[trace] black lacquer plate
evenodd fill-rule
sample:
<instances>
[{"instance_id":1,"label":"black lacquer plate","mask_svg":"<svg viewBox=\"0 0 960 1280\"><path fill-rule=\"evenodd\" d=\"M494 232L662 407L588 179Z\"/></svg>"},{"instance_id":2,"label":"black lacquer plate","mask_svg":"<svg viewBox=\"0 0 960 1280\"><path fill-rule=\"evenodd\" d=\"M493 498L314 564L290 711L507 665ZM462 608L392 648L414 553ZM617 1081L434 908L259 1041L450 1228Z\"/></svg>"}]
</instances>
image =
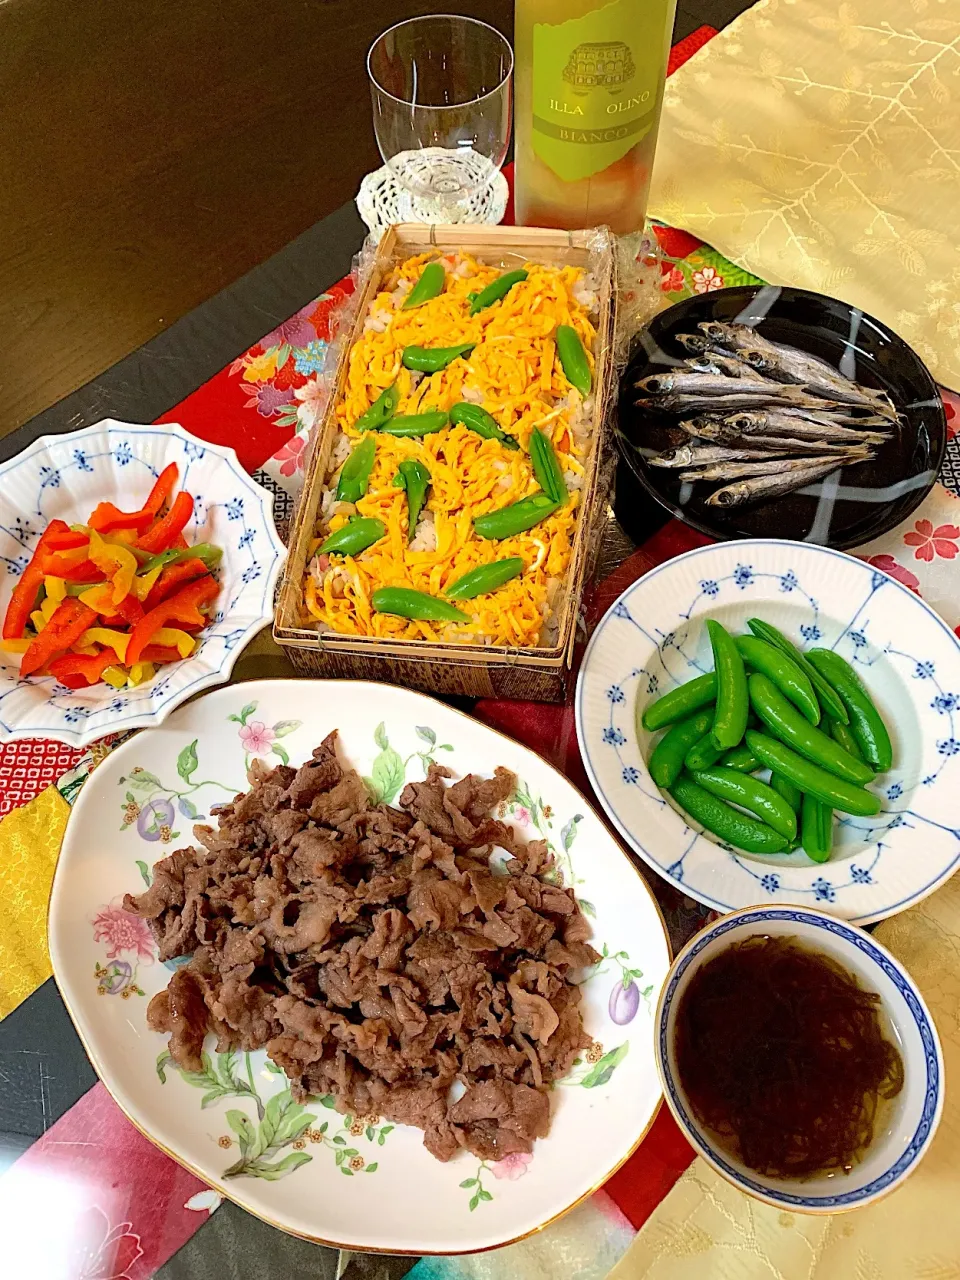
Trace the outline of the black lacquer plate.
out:
<instances>
[{"instance_id":1,"label":"black lacquer plate","mask_svg":"<svg viewBox=\"0 0 960 1280\"><path fill-rule=\"evenodd\" d=\"M684 300L656 316L636 341L620 388L618 445L621 457L618 473L617 514L630 533L631 511L642 523L648 503L644 491L681 520L713 538L776 537L816 543L841 549L859 546L890 530L913 513L935 483L946 445L946 423L942 402L930 373L912 349L886 326L849 304L799 289L770 286L749 286L721 290ZM886 389L902 416L896 436L878 447L875 459L842 470L800 491L751 506L724 509L707 506L704 500L718 484L682 484L669 469L649 467L648 456L690 441L672 417L636 406L636 381L679 364L687 354L675 339L678 333L696 332L698 323L710 320L750 324L768 338L819 356L865 386Z\"/></svg>"}]
</instances>

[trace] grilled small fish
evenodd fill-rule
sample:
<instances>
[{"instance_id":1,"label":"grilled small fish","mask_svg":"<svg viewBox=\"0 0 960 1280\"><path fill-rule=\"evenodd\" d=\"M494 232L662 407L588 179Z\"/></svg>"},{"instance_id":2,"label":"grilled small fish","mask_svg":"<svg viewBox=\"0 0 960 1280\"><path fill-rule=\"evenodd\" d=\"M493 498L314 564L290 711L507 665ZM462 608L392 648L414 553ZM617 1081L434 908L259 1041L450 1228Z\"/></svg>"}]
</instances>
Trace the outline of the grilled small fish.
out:
<instances>
[{"instance_id":1,"label":"grilled small fish","mask_svg":"<svg viewBox=\"0 0 960 1280\"><path fill-rule=\"evenodd\" d=\"M872 413L868 410L858 410L856 406L843 405L835 408L822 410L781 408L780 412L788 417L796 416L829 425L848 425L859 429L880 428L889 435L895 431L895 424L886 416Z\"/></svg>"},{"instance_id":2,"label":"grilled small fish","mask_svg":"<svg viewBox=\"0 0 960 1280\"><path fill-rule=\"evenodd\" d=\"M841 459L832 457L826 460L811 461L807 467L774 475L758 476L737 481L715 491L706 498L706 504L719 507L733 507L767 501L825 478L843 464Z\"/></svg>"},{"instance_id":3,"label":"grilled small fish","mask_svg":"<svg viewBox=\"0 0 960 1280\"><path fill-rule=\"evenodd\" d=\"M680 446L674 450L655 455L647 459L649 465L664 468L694 467L707 466L725 462L733 462L749 460L768 460L776 456L788 456L786 451L781 454L774 454L769 451L752 448L734 448L719 446L689 444Z\"/></svg>"},{"instance_id":4,"label":"grilled small fish","mask_svg":"<svg viewBox=\"0 0 960 1280\"><path fill-rule=\"evenodd\" d=\"M746 380L722 378L727 393L675 393L638 398L635 403L640 407L668 413L684 413L702 411L710 411L721 414L742 409L761 409L768 406L803 408L822 410L830 406L820 398L806 395L800 387L770 383L771 389L751 389Z\"/></svg>"},{"instance_id":5,"label":"grilled small fish","mask_svg":"<svg viewBox=\"0 0 960 1280\"><path fill-rule=\"evenodd\" d=\"M730 351L760 373L774 380L789 384L802 385L809 391L816 391L841 403L867 406L888 417L896 417L896 412L886 393L866 388L846 377L827 362L809 353L766 339L750 326L708 321L698 326L708 339Z\"/></svg>"},{"instance_id":6,"label":"grilled small fish","mask_svg":"<svg viewBox=\"0 0 960 1280\"><path fill-rule=\"evenodd\" d=\"M849 450L849 445L792 437L755 434L746 435L721 421L702 416L691 420L684 420L679 424L689 435L731 448L761 449L765 452L776 451L787 454L841 454Z\"/></svg>"},{"instance_id":7,"label":"grilled small fish","mask_svg":"<svg viewBox=\"0 0 960 1280\"><path fill-rule=\"evenodd\" d=\"M750 366L734 357L718 352L708 352L701 355L687 358L683 363L689 368L698 372L719 374L728 378L748 378L755 379L755 374Z\"/></svg>"},{"instance_id":8,"label":"grilled small fish","mask_svg":"<svg viewBox=\"0 0 960 1280\"><path fill-rule=\"evenodd\" d=\"M679 368L644 377L636 385L640 391L653 396L682 395L686 394L703 396L728 394L731 390L730 378L725 374L685 368ZM767 394L781 396L788 389L783 385L752 374L749 379L737 379L737 392L745 394L753 394L758 397Z\"/></svg>"},{"instance_id":9,"label":"grilled small fish","mask_svg":"<svg viewBox=\"0 0 960 1280\"><path fill-rule=\"evenodd\" d=\"M815 464L829 462L834 466L845 466L869 460L874 455L869 449L842 455L834 455L788 459L780 458L768 461L752 461L720 463L700 469L680 472L677 478L682 481L694 482L705 481L730 481L735 479L794 472L808 469Z\"/></svg>"},{"instance_id":10,"label":"grilled small fish","mask_svg":"<svg viewBox=\"0 0 960 1280\"><path fill-rule=\"evenodd\" d=\"M889 436L885 433L860 431L822 420L816 416L806 417L800 414L782 413L776 409L765 409L730 415L724 420L725 424L745 435L754 433L765 434L787 433L797 438L849 444L876 444L885 442Z\"/></svg>"},{"instance_id":11,"label":"grilled small fish","mask_svg":"<svg viewBox=\"0 0 960 1280\"><path fill-rule=\"evenodd\" d=\"M702 334L677 334L676 339L685 349L694 354L702 354L708 352L711 348L711 342Z\"/></svg>"}]
</instances>

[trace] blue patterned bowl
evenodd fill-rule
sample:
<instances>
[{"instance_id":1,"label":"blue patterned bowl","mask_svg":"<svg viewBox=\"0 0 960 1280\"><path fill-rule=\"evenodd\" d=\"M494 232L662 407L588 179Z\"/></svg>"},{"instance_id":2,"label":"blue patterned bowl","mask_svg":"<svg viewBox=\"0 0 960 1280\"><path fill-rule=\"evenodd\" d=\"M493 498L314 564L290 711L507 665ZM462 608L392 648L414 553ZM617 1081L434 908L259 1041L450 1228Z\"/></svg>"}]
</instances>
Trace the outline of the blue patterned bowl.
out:
<instances>
[{"instance_id":1,"label":"blue patterned bowl","mask_svg":"<svg viewBox=\"0 0 960 1280\"><path fill-rule=\"evenodd\" d=\"M944 1064L935 1024L915 984L897 960L866 932L811 908L756 907L722 918L699 933L676 958L661 994L655 1021L657 1064L669 1108L695 1150L721 1175L748 1194L784 1210L828 1214L861 1207L890 1192L910 1175L929 1148L940 1120L944 1098ZM802 1180L773 1179L757 1174L732 1157L694 1117L676 1070L674 1039L676 1014L680 998L699 966L730 945L756 935L786 935L830 956L859 978L862 986L881 995L882 1009L904 1062L905 1083L900 1095L880 1111L873 1141L860 1162L846 1176L823 1176Z\"/></svg>"},{"instance_id":2,"label":"blue patterned bowl","mask_svg":"<svg viewBox=\"0 0 960 1280\"><path fill-rule=\"evenodd\" d=\"M872 566L840 552L808 544L773 540L744 540L697 549L656 568L628 588L597 626L582 665L575 698L578 737L588 775L607 813L634 849L682 892L724 913L764 901L817 906L862 925L892 915L935 890L960 866L960 640L917 595ZM884 806L876 819L842 818L836 826L834 855L826 865L812 864L803 853L757 856L739 853L687 821L654 784L645 766L654 736L637 726L646 703L713 666L705 620L713 616L738 633L755 614L780 628L803 647L815 645L833 648L857 667L885 716L894 740L894 768L873 784Z\"/></svg>"},{"instance_id":3,"label":"blue patterned bowl","mask_svg":"<svg viewBox=\"0 0 960 1280\"><path fill-rule=\"evenodd\" d=\"M161 669L153 682L122 692L103 684L73 692L50 677L19 680L19 656L0 653L0 739L51 738L80 747L106 734L160 723L174 708L198 691L226 681L245 644L272 619L275 587L285 554L273 521L271 495L246 475L233 450L202 442L175 425L134 425L108 419L73 434L42 437L0 468L0 561L7 571L0 580L0 616L5 613L12 591L47 523L57 516L69 523L84 522L98 502L110 501L127 510L145 498L158 473L172 461L180 467L180 482L196 499L194 519L185 532L189 541L211 541L224 549L217 575L222 587L213 624L202 634L199 650L190 658Z\"/></svg>"}]
</instances>

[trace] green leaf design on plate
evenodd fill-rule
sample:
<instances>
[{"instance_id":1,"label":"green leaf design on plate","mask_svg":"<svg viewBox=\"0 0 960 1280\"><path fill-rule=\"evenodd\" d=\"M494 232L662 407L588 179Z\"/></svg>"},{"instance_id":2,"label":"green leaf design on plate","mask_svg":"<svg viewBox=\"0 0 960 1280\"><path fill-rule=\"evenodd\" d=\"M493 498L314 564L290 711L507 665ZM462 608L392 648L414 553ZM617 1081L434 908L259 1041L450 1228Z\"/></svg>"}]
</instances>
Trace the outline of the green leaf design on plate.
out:
<instances>
[{"instance_id":1,"label":"green leaf design on plate","mask_svg":"<svg viewBox=\"0 0 960 1280\"><path fill-rule=\"evenodd\" d=\"M302 726L302 721L296 720L286 720L277 722L273 726L273 731L277 738L286 736Z\"/></svg>"},{"instance_id":2,"label":"green leaf design on plate","mask_svg":"<svg viewBox=\"0 0 960 1280\"><path fill-rule=\"evenodd\" d=\"M197 738L182 749L177 760L177 771L182 780L189 783L193 774L198 767Z\"/></svg>"},{"instance_id":3,"label":"green leaf design on plate","mask_svg":"<svg viewBox=\"0 0 960 1280\"><path fill-rule=\"evenodd\" d=\"M162 788L161 782L155 775L148 771L141 770L130 775L126 780L127 785L136 790L148 791L158 788Z\"/></svg>"},{"instance_id":4,"label":"green leaf design on plate","mask_svg":"<svg viewBox=\"0 0 960 1280\"><path fill-rule=\"evenodd\" d=\"M380 722L377 727L374 733L375 744L382 750L386 749L389 745L384 722Z\"/></svg>"},{"instance_id":5,"label":"green leaf design on plate","mask_svg":"<svg viewBox=\"0 0 960 1280\"><path fill-rule=\"evenodd\" d=\"M371 776L363 779L374 804L391 804L405 783L405 766L402 758L389 742L383 722L377 726L374 736L376 743L381 749L373 764Z\"/></svg>"},{"instance_id":6,"label":"green leaf design on plate","mask_svg":"<svg viewBox=\"0 0 960 1280\"><path fill-rule=\"evenodd\" d=\"M630 1042L625 1042L619 1046L605 1054L594 1066L581 1083L584 1088L594 1088L608 1083L614 1071L627 1055Z\"/></svg>"},{"instance_id":7,"label":"green leaf design on plate","mask_svg":"<svg viewBox=\"0 0 960 1280\"><path fill-rule=\"evenodd\" d=\"M564 850L569 851L577 835L577 830L578 824L582 821L583 815L577 813L565 824L561 831L561 843Z\"/></svg>"},{"instance_id":8,"label":"green leaf design on plate","mask_svg":"<svg viewBox=\"0 0 960 1280\"><path fill-rule=\"evenodd\" d=\"M284 765L289 765L290 759L288 752L281 746L277 743L274 743L272 747L272 753L278 757Z\"/></svg>"},{"instance_id":9,"label":"green leaf design on plate","mask_svg":"<svg viewBox=\"0 0 960 1280\"><path fill-rule=\"evenodd\" d=\"M436 735L434 731L427 726L416 726L415 731L418 736L432 748L436 743Z\"/></svg>"},{"instance_id":10,"label":"green leaf design on plate","mask_svg":"<svg viewBox=\"0 0 960 1280\"><path fill-rule=\"evenodd\" d=\"M152 879L149 867L143 860L137 860L136 864L146 887L149 888L152 882Z\"/></svg>"}]
</instances>

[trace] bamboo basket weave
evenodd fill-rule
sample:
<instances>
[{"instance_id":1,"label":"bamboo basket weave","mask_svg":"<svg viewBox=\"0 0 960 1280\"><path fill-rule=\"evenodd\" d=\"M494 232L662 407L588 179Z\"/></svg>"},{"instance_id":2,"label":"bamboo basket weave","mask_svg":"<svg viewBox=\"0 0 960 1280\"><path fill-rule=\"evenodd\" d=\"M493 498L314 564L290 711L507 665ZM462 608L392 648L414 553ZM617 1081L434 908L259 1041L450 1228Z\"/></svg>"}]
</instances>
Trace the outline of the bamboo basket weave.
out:
<instances>
[{"instance_id":1,"label":"bamboo basket weave","mask_svg":"<svg viewBox=\"0 0 960 1280\"><path fill-rule=\"evenodd\" d=\"M343 347L331 394L308 465L302 496L293 522L289 551L272 632L300 673L313 676L378 680L436 693L560 702L565 697L572 661L581 596L593 573L608 496L600 477L615 374L613 345L616 298L616 263L613 237L601 230L566 232L538 228L404 224L392 227L383 236L370 271L361 288L352 329ZM595 404L592 433L572 554L557 607L561 611L556 643L549 647L512 647L399 640L321 633L304 608L302 584L331 453L338 431L334 409L344 391L349 351L362 332L364 320L385 276L397 263L435 247L445 251L466 250L486 264L509 269L524 260L589 268L599 280L600 305L594 386Z\"/></svg>"}]
</instances>

